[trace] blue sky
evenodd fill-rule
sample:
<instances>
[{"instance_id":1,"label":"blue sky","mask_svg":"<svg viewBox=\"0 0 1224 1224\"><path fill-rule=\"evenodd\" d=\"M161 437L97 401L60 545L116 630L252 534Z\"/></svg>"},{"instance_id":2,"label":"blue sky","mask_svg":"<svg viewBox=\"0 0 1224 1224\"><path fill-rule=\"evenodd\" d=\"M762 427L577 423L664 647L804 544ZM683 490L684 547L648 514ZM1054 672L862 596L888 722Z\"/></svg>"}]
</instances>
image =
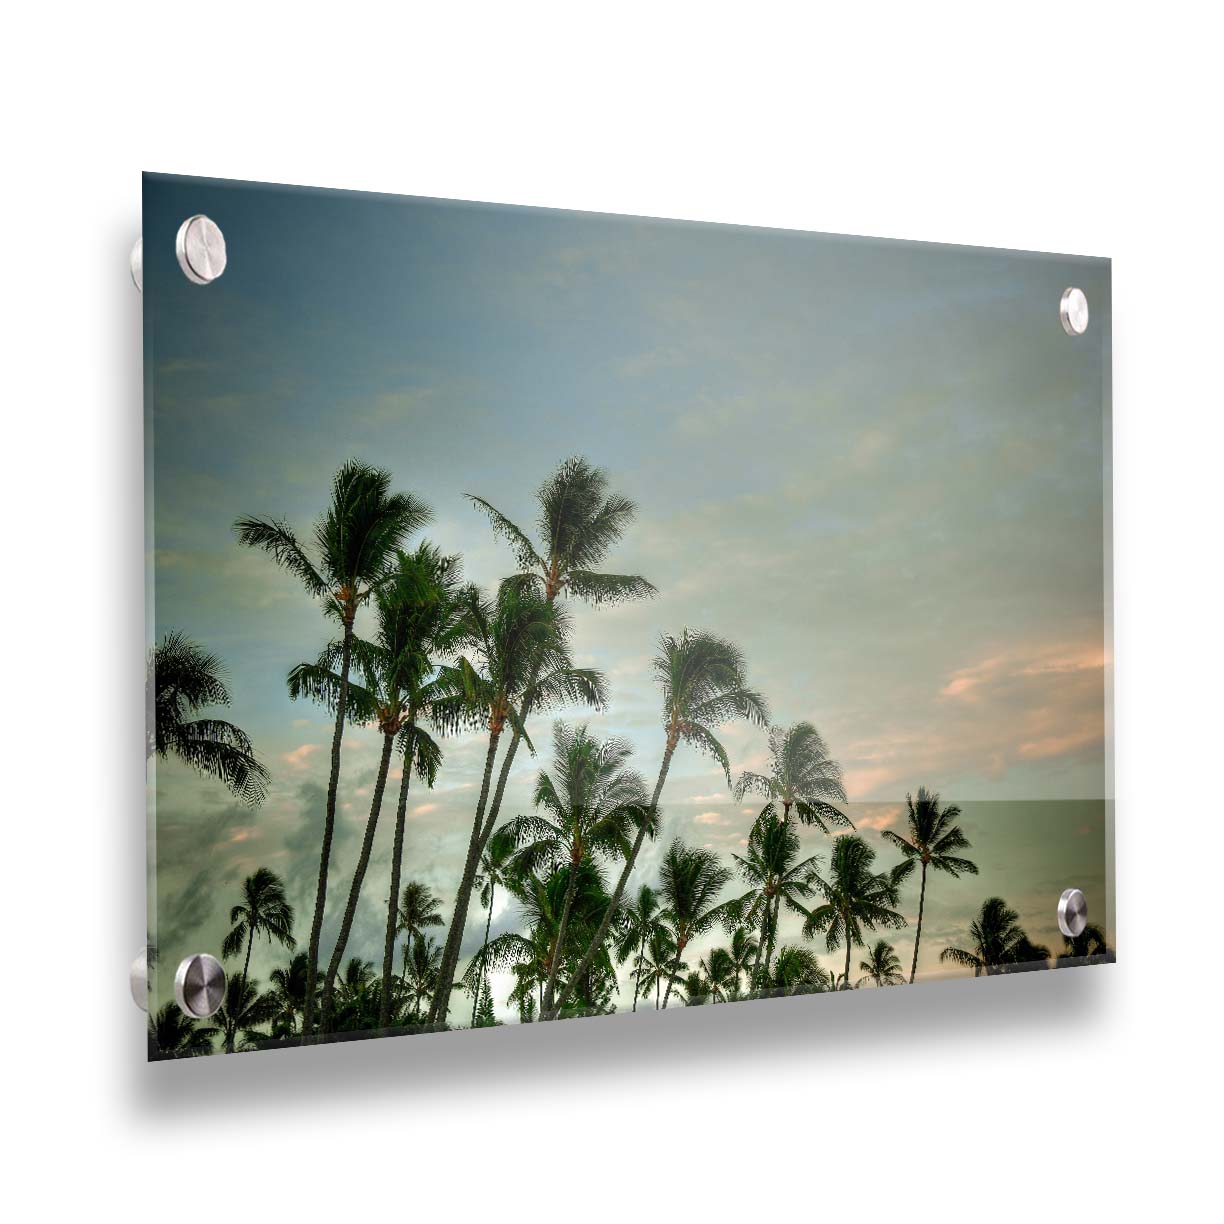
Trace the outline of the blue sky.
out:
<instances>
[{"instance_id":1,"label":"blue sky","mask_svg":"<svg viewBox=\"0 0 1224 1224\"><path fill-rule=\"evenodd\" d=\"M156 632L180 628L226 660L234 701L229 715L251 734L274 775L271 795L255 814L174 763L157 766L156 926L164 960L217 947L240 878L263 863L285 876L306 935L326 777L327 714L286 697L285 672L316 654L330 632L319 611L266 557L238 549L230 525L239 514L283 516L305 533L323 508L333 470L352 455L378 463L434 508L428 538L465 558L467 577L491 588L512 560L462 495L479 493L524 527L534 523L533 491L564 456L585 454L639 505L637 521L608 567L646 575L661 591L655 601L603 611L574 607L577 657L609 674L611 703L591 724L631 739L638 768L652 781L662 752L648 664L660 632L709 627L739 642L778 722L815 721L845 769L853 813L871 837L896 824L905 793L925 784L963 806L983 876L945 885L929 900L923 971L993 891L1017 905L1034 937L1054 944L1053 907L1060 887L1079 883L1104 917L1107 633L1109 268L1107 261L149 176L145 179L145 331ZM468 834L484 744L476 735L451 741L437 789L412 800L405 873L429 881L449 907ZM732 853L753 819L706 759L679 754L664 794L664 830ZM371 729L347 739L329 915L339 911L367 813L378 739ZM214 285L191 286L174 265L173 236L182 218L207 213L225 231L230 265ZM389 813L385 811L351 949L376 959L389 871ZM1088 334L1072 341L1058 326L1057 299L1069 283L1086 290L1093 315ZM762 767L765 734L731 726L724 737L736 769ZM523 810L539 761L517 761L504 812ZM258 951L253 971L262 978L283 954ZM828 840L815 835L807 852L828 855ZM912 935L894 939L904 960ZM546 718L532 732L547 746Z\"/></svg>"}]
</instances>

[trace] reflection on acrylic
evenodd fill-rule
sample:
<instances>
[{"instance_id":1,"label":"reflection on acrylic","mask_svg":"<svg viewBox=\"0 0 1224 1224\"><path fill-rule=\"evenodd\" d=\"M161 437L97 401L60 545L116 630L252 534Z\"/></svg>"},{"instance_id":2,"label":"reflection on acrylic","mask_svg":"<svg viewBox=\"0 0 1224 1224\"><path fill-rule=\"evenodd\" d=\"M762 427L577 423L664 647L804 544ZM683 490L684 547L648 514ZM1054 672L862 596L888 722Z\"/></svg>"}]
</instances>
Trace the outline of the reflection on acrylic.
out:
<instances>
[{"instance_id":1,"label":"reflection on acrylic","mask_svg":"<svg viewBox=\"0 0 1224 1224\"><path fill-rule=\"evenodd\" d=\"M239 185L151 176L145 181L146 414L152 497L149 762L152 775L150 1056L177 1057L386 1034L534 1022L1055 968L1111 959L1108 754L1108 262ZM227 1002L212 1020L192 1023L174 1007L170 965L199 950L225 959ZM204 212L223 228L230 258L224 278L201 288L176 271L172 236L182 217ZM1056 898L1069 885L1085 890L1092 923L1073 941L1057 931ZM1070 339L1058 323L1061 290L1074 281L1092 301L1092 329Z\"/></svg>"}]
</instances>

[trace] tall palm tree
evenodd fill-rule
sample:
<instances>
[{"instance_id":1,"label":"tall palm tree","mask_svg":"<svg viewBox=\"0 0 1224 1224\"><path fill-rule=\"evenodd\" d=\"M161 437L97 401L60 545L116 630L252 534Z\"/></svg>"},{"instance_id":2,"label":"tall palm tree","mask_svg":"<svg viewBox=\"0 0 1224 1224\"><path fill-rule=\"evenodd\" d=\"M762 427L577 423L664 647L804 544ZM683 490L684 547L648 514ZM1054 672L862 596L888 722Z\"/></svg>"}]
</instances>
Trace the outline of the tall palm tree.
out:
<instances>
[{"instance_id":1,"label":"tall palm tree","mask_svg":"<svg viewBox=\"0 0 1224 1224\"><path fill-rule=\"evenodd\" d=\"M212 1018L212 1026L202 1030L211 1037L220 1036L224 1052L231 1053L254 1046L268 1039L269 1034L259 1030L258 1026L270 1022L277 1010L277 1003L273 993L261 994L256 980L250 979L244 974L240 977L236 975L227 979L225 1002Z\"/></svg>"},{"instance_id":2,"label":"tall palm tree","mask_svg":"<svg viewBox=\"0 0 1224 1224\"><path fill-rule=\"evenodd\" d=\"M245 880L242 887L242 901L231 908L230 915L231 929L222 943L222 956L227 959L238 954L245 944L246 950L242 976L247 978L254 938L258 935L292 949L296 943L293 933L294 911L286 897L283 883L277 875L266 867L261 867Z\"/></svg>"},{"instance_id":3,"label":"tall palm tree","mask_svg":"<svg viewBox=\"0 0 1224 1224\"><path fill-rule=\"evenodd\" d=\"M270 975L271 991L276 1003L276 1012L272 1015L273 1036L292 1036L298 1032L299 1017L304 1013L307 977L307 955L304 951L296 954L287 966L274 969Z\"/></svg>"},{"instance_id":4,"label":"tall palm tree","mask_svg":"<svg viewBox=\"0 0 1224 1224\"><path fill-rule=\"evenodd\" d=\"M637 509L628 498L608 492L608 474L579 456L564 461L537 491L539 545L487 500L469 494L474 505L488 515L495 533L510 542L520 573L507 584L540 600L551 610L562 592L598 606L653 596L656 588L641 576L600 573L596 569L632 522ZM490 720L490 750L474 830L445 952L442 979L445 985L434 1005L433 1021L444 1020L464 931L473 873L499 815L506 785L519 744L524 739L527 716L550 703L549 686L541 681L554 665L550 654L558 647L568 652L569 618L558 618L554 623L555 642L538 641L522 682L505 690L504 697L514 705ZM509 720L512 732L491 798L488 787L496 745L491 731Z\"/></svg>"},{"instance_id":5,"label":"tall palm tree","mask_svg":"<svg viewBox=\"0 0 1224 1224\"><path fill-rule=\"evenodd\" d=\"M803 902L813 895L818 858L812 855L800 861L800 838L792 823L767 808L756 820L749 835L746 855L732 855L742 878L752 886L737 902L738 920L759 926L756 956L749 979L750 988L755 981L760 970L762 950L767 974L779 923L780 909L783 903L793 912L806 918L808 912Z\"/></svg>"},{"instance_id":6,"label":"tall palm tree","mask_svg":"<svg viewBox=\"0 0 1224 1224\"><path fill-rule=\"evenodd\" d=\"M634 900L624 907L625 927L616 947L616 958L623 962L631 956L635 956L634 995L631 1011L635 1012L641 991L641 974L646 944L654 932L662 927L659 916L661 904L655 889L642 883Z\"/></svg>"},{"instance_id":7,"label":"tall palm tree","mask_svg":"<svg viewBox=\"0 0 1224 1224\"><path fill-rule=\"evenodd\" d=\"M867 959L860 962L859 968L864 974L855 985L860 985L866 981L870 981L877 987L904 984L905 980L901 964L893 946L884 939L880 939L870 948Z\"/></svg>"},{"instance_id":8,"label":"tall palm tree","mask_svg":"<svg viewBox=\"0 0 1224 1224\"><path fill-rule=\"evenodd\" d=\"M729 641L714 634L685 628L679 638L664 634L652 666L663 696L662 723L665 738L663 756L648 811L649 819L642 819L614 892L606 921L590 944L576 979L588 968L602 946L613 914L619 910L626 885L647 834L654 828L660 798L675 751L682 741L713 757L721 765L730 788L730 761L714 730L737 717L758 726L768 725L768 708L762 696L748 687L743 653ZM557 1007L566 1003L567 994L563 991Z\"/></svg>"},{"instance_id":9,"label":"tall palm tree","mask_svg":"<svg viewBox=\"0 0 1224 1224\"><path fill-rule=\"evenodd\" d=\"M505 827L521 846L517 859L520 870L550 872L563 865L569 866L568 885L559 921L557 944L564 948L581 863L628 853L630 831L647 818L645 781L626 765L633 749L621 739L598 740L584 724L572 729L559 722L554 725L554 760L552 773L540 771L533 797L536 814L518 816ZM542 1011L549 1014L553 1010L557 975L562 960L555 957L543 992Z\"/></svg>"},{"instance_id":10,"label":"tall palm tree","mask_svg":"<svg viewBox=\"0 0 1224 1224\"><path fill-rule=\"evenodd\" d=\"M308 987L302 1034L309 1037L313 1029L314 997L338 788L342 737L347 715L348 686L356 611L385 583L397 549L406 536L420 529L430 518L430 510L411 494L391 494L389 473L358 460L349 460L334 476L331 500L314 531L315 557L310 554L284 520L244 517L234 523L239 544L267 551L278 565L300 580L311 598L322 600L325 615L340 622L343 630L338 687L318 879L308 952Z\"/></svg>"},{"instance_id":11,"label":"tall palm tree","mask_svg":"<svg viewBox=\"0 0 1224 1224\"><path fill-rule=\"evenodd\" d=\"M411 665L401 669L400 682L404 686L406 707L400 741L402 767L393 843L391 876L384 941L381 998L380 1028L390 1024L393 995L392 976L406 820L407 799L413 771L431 789L443 755L434 740L420 725L439 693L437 683L437 659L470 645L466 612L472 588L462 586L459 558L443 556L424 542L408 561L415 573L416 598L402 601L400 614L409 619L406 635L418 644Z\"/></svg>"},{"instance_id":12,"label":"tall palm tree","mask_svg":"<svg viewBox=\"0 0 1224 1224\"><path fill-rule=\"evenodd\" d=\"M768 798L762 814L776 815L778 804L782 809L781 816L784 821L790 821L792 811L803 824L816 826L827 835L830 826L854 828L851 821L834 803L847 801L840 765L831 757L821 735L810 722L801 722L789 728L773 726L768 734L772 770L768 776L748 771L742 773L735 789L735 799L740 802L747 793L758 793Z\"/></svg>"},{"instance_id":13,"label":"tall palm tree","mask_svg":"<svg viewBox=\"0 0 1224 1224\"><path fill-rule=\"evenodd\" d=\"M729 907L718 903L717 898L724 886L732 877L731 871L721 865L716 854L709 850L688 846L677 837L667 848L660 869L660 895L664 904L664 919L668 922L676 942L675 961L679 962L688 944L695 938L707 933L717 925L727 923ZM669 981L663 1000L663 1009L667 1006L673 984Z\"/></svg>"},{"instance_id":14,"label":"tall palm tree","mask_svg":"<svg viewBox=\"0 0 1224 1224\"><path fill-rule=\"evenodd\" d=\"M928 867L959 879L961 873L978 874L977 866L970 860L957 856L952 852L972 848L961 829L954 823L961 814L961 809L954 804L940 809L940 795L919 786L916 800L907 793L908 840L890 830L883 831L882 836L900 850L907 860L921 863L920 901L910 979L911 985L915 979L922 928Z\"/></svg>"},{"instance_id":15,"label":"tall palm tree","mask_svg":"<svg viewBox=\"0 0 1224 1224\"><path fill-rule=\"evenodd\" d=\"M480 976L482 980L486 977L487 963L486 952L490 936L492 913L497 887L507 885L515 870L518 846L515 836L504 826L491 836L481 857L479 869L474 886L477 890L481 906L486 910L486 925L482 944ZM472 1026L476 1024L479 995L475 995L473 1002Z\"/></svg>"},{"instance_id":16,"label":"tall palm tree","mask_svg":"<svg viewBox=\"0 0 1224 1224\"><path fill-rule=\"evenodd\" d=\"M444 950L439 988L434 998L430 1021L444 1024L480 857L491 835L499 810L502 777L492 805L489 800L494 764L502 734L509 724L515 737L525 736L521 711L577 702L600 708L606 703L606 682L600 672L573 666L568 643L570 618L566 610L548 602L522 583L503 581L492 604L472 593L467 606L468 627L475 643L475 662L463 655L455 665L442 668L438 680L440 696L432 705L434 718L449 729L477 725L488 727L488 745L471 836Z\"/></svg>"},{"instance_id":17,"label":"tall palm tree","mask_svg":"<svg viewBox=\"0 0 1224 1224\"><path fill-rule=\"evenodd\" d=\"M350 678L345 686L336 668L344 652L344 642L329 644L315 664L301 664L289 674L290 697L310 696L334 710L345 687L350 719L376 723L383 739L367 822L338 935L325 975L322 1000L322 1026L327 1029L334 1003L334 984L348 943L379 820L392 754L398 742L403 760L400 791L400 812L406 807L407 789L414 768L431 786L442 756L434 739L419 725L422 709L436 694L428 676L435 666L426 649L456 647L466 640L454 593L458 586L457 563L424 542L412 556L399 550L388 581L375 591L376 635L372 642L353 636L349 652L362 682ZM436 628L442 636L426 644L420 640L422 626ZM402 855L402 816L397 819L397 831ZM384 980L389 979L389 965L384 947ZM453 573L449 593L441 584Z\"/></svg>"},{"instance_id":18,"label":"tall palm tree","mask_svg":"<svg viewBox=\"0 0 1224 1224\"><path fill-rule=\"evenodd\" d=\"M175 1002L170 1002L148 1018L149 1055L151 1059L162 1059L192 1057L213 1053L212 1030L199 1028L195 1021L185 1015Z\"/></svg>"},{"instance_id":19,"label":"tall palm tree","mask_svg":"<svg viewBox=\"0 0 1224 1224\"><path fill-rule=\"evenodd\" d=\"M992 897L984 901L977 916L970 925L971 948L966 950L954 947L943 948L940 957L941 962L949 962L973 969L975 977L985 974L989 976L1002 972L1005 966L1016 963L1018 955L1029 941L1020 924L1019 914L998 897Z\"/></svg>"},{"instance_id":20,"label":"tall palm tree","mask_svg":"<svg viewBox=\"0 0 1224 1224\"><path fill-rule=\"evenodd\" d=\"M151 717L147 753L163 759L173 754L205 775L218 779L235 795L254 807L263 799L271 775L256 757L249 737L238 727L221 719L188 717L209 706L228 706L231 700L219 659L177 630L165 635L153 650L146 676L147 700Z\"/></svg>"},{"instance_id":21,"label":"tall palm tree","mask_svg":"<svg viewBox=\"0 0 1224 1224\"><path fill-rule=\"evenodd\" d=\"M823 903L813 908L804 924L803 935L809 939L824 932L827 951L832 952L845 944L845 969L842 977L843 987L848 989L852 946L864 946L863 929L874 931L879 927L898 929L906 925L906 920L897 910L900 882L912 867L912 861L906 861L889 872L877 872L873 870L876 853L857 833L840 836L835 842L828 879L816 874L813 879L824 899Z\"/></svg>"}]
</instances>

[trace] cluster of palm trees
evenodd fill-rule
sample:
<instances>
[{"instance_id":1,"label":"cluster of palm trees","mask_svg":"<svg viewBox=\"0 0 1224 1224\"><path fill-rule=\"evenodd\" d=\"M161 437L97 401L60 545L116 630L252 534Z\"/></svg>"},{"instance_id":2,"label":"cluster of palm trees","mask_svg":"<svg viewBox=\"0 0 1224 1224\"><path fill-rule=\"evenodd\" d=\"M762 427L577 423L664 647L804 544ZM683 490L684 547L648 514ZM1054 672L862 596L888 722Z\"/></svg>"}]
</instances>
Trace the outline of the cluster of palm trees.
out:
<instances>
[{"instance_id":1,"label":"cluster of palm trees","mask_svg":"<svg viewBox=\"0 0 1224 1224\"><path fill-rule=\"evenodd\" d=\"M632 1005L721 1002L747 997L898 984L905 980L893 946L877 939L851 981L852 949L867 946L867 933L903 927L899 888L918 869L921 883L911 982L915 976L929 873L976 874L955 808L921 787L908 802L908 837L885 833L902 858L886 869L838 805L847 802L839 768L813 725L770 726L767 703L749 684L739 647L717 634L689 629L661 636L652 668L660 696L658 772L652 787L632 766L629 743L595 735L586 724L553 723L551 767L538 773L530 811L501 819L507 780L521 744L534 754L530 723L559 706L605 707L606 678L573 660L570 598L598 606L652 597L656 589L643 577L604 572L603 563L634 517L633 502L609 490L606 473L577 457L563 462L538 491L538 541L480 497L470 498L512 550L516 570L489 595L463 580L461 562L425 542L407 545L431 515L418 497L392 491L390 474L355 460L335 475L330 502L308 542L275 518L241 518L235 526L240 544L264 551L302 585L337 631L317 656L288 671L288 694L324 705L334 721L309 941L262 991L249 974L253 945L265 939L295 950L294 915L281 880L264 867L245 880L222 954L243 963L229 978L225 1005L207 1027L192 1025L167 1007L150 1019L151 1037L164 1055L237 1050L275 1040L311 1041L341 1033L447 1027L458 991L470 998L472 1026L496 1024L492 975L508 973L514 985L506 1002L526 1022L614 1010L624 970L632 984ZM172 633L155 649L150 676L152 753L179 756L254 804L263 797L269 778L244 733L227 723L191 716L229 699L217 660L184 637ZM438 898L420 881L404 878L406 803L413 779L431 789L442 767L445 737L475 729L487 736L483 770L449 924ZM661 800L674 755L687 747L716 760L737 802L754 793L766 801L730 868L712 851L671 839L653 879L628 892L644 843L659 836ZM354 724L375 726L383 738L365 829L329 959L320 959L345 732ZM399 779L381 971L348 948L394 761ZM991 974L1037 954L1002 901L990 899L971 929L972 949L944 949L943 958ZM737 719L768 730L770 772L733 775L718 729ZM827 971L809 946L778 942L783 911L799 921L803 938L842 955L840 973ZM484 913L484 939L460 970L473 896ZM490 937L499 893L516 906L519 928ZM802 853L799 825L833 838L828 860ZM715 931L727 941L693 957Z\"/></svg>"}]
</instances>

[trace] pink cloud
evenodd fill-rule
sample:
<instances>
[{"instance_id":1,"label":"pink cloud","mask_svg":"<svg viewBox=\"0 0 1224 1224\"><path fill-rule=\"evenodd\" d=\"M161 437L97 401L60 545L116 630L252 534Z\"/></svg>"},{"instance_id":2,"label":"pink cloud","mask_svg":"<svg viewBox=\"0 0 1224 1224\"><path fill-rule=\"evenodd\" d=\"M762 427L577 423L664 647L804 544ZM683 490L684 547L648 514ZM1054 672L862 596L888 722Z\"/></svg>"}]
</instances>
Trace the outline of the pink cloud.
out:
<instances>
[{"instance_id":1,"label":"pink cloud","mask_svg":"<svg viewBox=\"0 0 1224 1224\"><path fill-rule=\"evenodd\" d=\"M282 759L294 769L306 769L310 757L321 748L319 744L304 744L291 751L284 754Z\"/></svg>"},{"instance_id":2,"label":"pink cloud","mask_svg":"<svg viewBox=\"0 0 1224 1224\"><path fill-rule=\"evenodd\" d=\"M721 817L717 812L711 811L707 811L699 814L694 818L694 823L705 825L717 825L722 823Z\"/></svg>"}]
</instances>

